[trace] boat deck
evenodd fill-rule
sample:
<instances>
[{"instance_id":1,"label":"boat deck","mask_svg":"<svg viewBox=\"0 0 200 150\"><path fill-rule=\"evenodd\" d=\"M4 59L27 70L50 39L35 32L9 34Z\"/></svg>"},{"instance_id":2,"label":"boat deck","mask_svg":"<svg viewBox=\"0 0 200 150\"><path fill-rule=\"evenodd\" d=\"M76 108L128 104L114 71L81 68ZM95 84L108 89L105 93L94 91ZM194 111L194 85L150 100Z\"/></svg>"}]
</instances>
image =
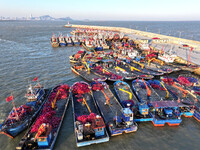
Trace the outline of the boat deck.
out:
<instances>
[{"instance_id":1,"label":"boat deck","mask_svg":"<svg viewBox=\"0 0 200 150\"><path fill-rule=\"evenodd\" d=\"M156 93L152 87L148 86L151 91L151 94L148 100L147 94L147 90L144 84L140 79L137 83L137 80L134 84L133 82L133 85L136 91L137 95L139 95L139 96L141 99L141 101L148 101L146 102L155 101L160 101L161 99L161 97ZM142 83L142 88L141 86Z\"/></svg>"}]
</instances>

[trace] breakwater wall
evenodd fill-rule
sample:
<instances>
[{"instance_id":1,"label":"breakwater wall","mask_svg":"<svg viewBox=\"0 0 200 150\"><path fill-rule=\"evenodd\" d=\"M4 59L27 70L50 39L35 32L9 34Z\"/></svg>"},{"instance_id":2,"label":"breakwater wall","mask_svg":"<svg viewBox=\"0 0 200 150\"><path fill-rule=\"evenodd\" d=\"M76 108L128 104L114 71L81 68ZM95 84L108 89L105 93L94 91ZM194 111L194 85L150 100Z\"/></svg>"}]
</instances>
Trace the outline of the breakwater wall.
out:
<instances>
[{"instance_id":1,"label":"breakwater wall","mask_svg":"<svg viewBox=\"0 0 200 150\"><path fill-rule=\"evenodd\" d=\"M159 34L148 32L132 29L127 28L123 27L117 27L101 26L84 25L78 25L72 24L70 27L75 28L80 28L93 29L104 30L111 31L122 32L126 34L134 34L149 38L152 38L157 37L161 39L168 39L169 41L169 43L178 44L178 45L181 44L186 44L192 47L196 50L200 51L200 41L196 41L187 39L180 38L169 36ZM69 27L68 25L65 25L65 27Z\"/></svg>"}]
</instances>

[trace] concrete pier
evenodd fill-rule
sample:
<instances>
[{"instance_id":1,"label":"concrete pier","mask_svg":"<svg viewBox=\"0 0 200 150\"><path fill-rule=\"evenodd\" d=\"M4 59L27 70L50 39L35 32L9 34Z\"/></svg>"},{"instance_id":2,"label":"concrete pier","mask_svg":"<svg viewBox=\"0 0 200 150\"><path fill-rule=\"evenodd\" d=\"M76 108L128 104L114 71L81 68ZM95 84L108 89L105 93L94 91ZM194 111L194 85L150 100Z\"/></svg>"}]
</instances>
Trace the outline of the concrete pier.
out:
<instances>
[{"instance_id":1,"label":"concrete pier","mask_svg":"<svg viewBox=\"0 0 200 150\"><path fill-rule=\"evenodd\" d=\"M152 39L152 38L157 37L161 39L169 39L169 43L178 44L178 45L181 44L186 44L193 47L195 50L199 50L200 52L200 41L189 40L187 39L180 38L169 36L153 33L149 32L141 31L133 29L131 29L123 27L115 27L103 26L99 26L83 25L78 25L72 24L71 27L74 28L84 28L91 29L104 30L113 31L122 32L126 34L132 34ZM65 27L68 27L68 25L65 25Z\"/></svg>"},{"instance_id":2,"label":"concrete pier","mask_svg":"<svg viewBox=\"0 0 200 150\"><path fill-rule=\"evenodd\" d=\"M153 42L151 46L161 51L162 47L164 51L168 51L172 50L176 55L184 59L184 60L188 60L188 58L190 51L191 47L193 47L193 51L191 53L190 62L194 63L195 64L200 65L200 41L197 41L180 38L169 36L159 34L132 29L127 28L123 27L118 27L100 26L82 25L78 25L72 24L70 27L75 28L93 29L100 30L114 31L119 32L123 32L124 34L128 34L130 38L136 41L140 42L140 40L145 39L149 39L156 38L154 37L167 41L165 42ZM189 47L183 47L183 44L189 45ZM65 27L69 27L69 26L70 25L65 25Z\"/></svg>"}]
</instances>

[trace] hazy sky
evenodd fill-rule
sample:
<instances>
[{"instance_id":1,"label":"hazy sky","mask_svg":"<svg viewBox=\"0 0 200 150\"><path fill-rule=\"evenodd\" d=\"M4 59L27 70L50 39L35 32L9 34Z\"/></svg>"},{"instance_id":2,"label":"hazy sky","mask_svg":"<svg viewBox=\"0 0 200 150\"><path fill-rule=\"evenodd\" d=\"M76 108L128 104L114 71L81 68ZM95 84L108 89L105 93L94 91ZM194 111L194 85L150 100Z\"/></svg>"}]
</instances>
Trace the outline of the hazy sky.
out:
<instances>
[{"instance_id":1,"label":"hazy sky","mask_svg":"<svg viewBox=\"0 0 200 150\"><path fill-rule=\"evenodd\" d=\"M27 17L31 14L36 17L43 15L49 15L56 18L61 17L66 17L68 16L74 19L79 19L102 20L144 20L200 20L200 0L0 0L0 16L15 17Z\"/></svg>"}]
</instances>

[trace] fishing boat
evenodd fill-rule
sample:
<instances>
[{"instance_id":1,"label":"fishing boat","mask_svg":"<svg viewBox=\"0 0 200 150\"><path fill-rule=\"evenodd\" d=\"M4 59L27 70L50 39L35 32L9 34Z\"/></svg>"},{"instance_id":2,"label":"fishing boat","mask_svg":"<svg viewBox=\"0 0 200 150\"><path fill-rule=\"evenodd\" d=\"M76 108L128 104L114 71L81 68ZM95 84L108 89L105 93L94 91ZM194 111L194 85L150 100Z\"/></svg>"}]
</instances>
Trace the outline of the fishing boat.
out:
<instances>
[{"instance_id":1,"label":"fishing boat","mask_svg":"<svg viewBox=\"0 0 200 150\"><path fill-rule=\"evenodd\" d=\"M74 46L80 46L80 39L79 41L78 37L72 37L71 41L72 40Z\"/></svg>"},{"instance_id":2,"label":"fishing boat","mask_svg":"<svg viewBox=\"0 0 200 150\"><path fill-rule=\"evenodd\" d=\"M116 63L118 67L119 68L120 68L124 70L126 70L126 72L132 73L136 75L137 78L150 79L154 78L154 76L149 74L142 73L141 70L138 69L134 67L130 66L128 62L130 62L130 58L129 60L127 57L125 61L117 60L116 59Z\"/></svg>"},{"instance_id":3,"label":"fishing boat","mask_svg":"<svg viewBox=\"0 0 200 150\"><path fill-rule=\"evenodd\" d=\"M94 63L90 65L90 70L94 73L101 76L105 76L109 81L112 81L123 80L123 77L120 75L118 75L110 71L105 69L104 67L97 63Z\"/></svg>"},{"instance_id":4,"label":"fishing boat","mask_svg":"<svg viewBox=\"0 0 200 150\"><path fill-rule=\"evenodd\" d=\"M112 59L106 59L108 60L103 60L96 63L97 65L97 63L108 71L114 73L114 74L122 76L125 80L132 80L136 78L137 77L134 73L130 72L128 72L124 69L120 67L117 66L115 61Z\"/></svg>"},{"instance_id":5,"label":"fishing boat","mask_svg":"<svg viewBox=\"0 0 200 150\"><path fill-rule=\"evenodd\" d=\"M163 61L155 58L153 58L147 61L149 62L144 64L146 65L146 68L148 68L152 70L165 73L169 73L177 71L180 71L181 70L180 67L173 65L167 64Z\"/></svg>"},{"instance_id":6,"label":"fishing boat","mask_svg":"<svg viewBox=\"0 0 200 150\"><path fill-rule=\"evenodd\" d=\"M66 43L64 38L62 34L60 34L60 36L58 38L59 46L62 46L60 47L66 46Z\"/></svg>"},{"instance_id":7,"label":"fishing boat","mask_svg":"<svg viewBox=\"0 0 200 150\"><path fill-rule=\"evenodd\" d=\"M69 55L69 59L70 63L77 63L82 62L83 57L87 54L84 50L79 50L77 53L70 56Z\"/></svg>"},{"instance_id":8,"label":"fishing boat","mask_svg":"<svg viewBox=\"0 0 200 150\"><path fill-rule=\"evenodd\" d=\"M126 82L120 81L116 81L114 84L114 89L123 108L131 108L134 114L134 121L136 122L140 122L151 121L153 119L149 114L149 108L147 104L143 102L138 101L138 100L133 93L130 87Z\"/></svg>"},{"instance_id":9,"label":"fishing boat","mask_svg":"<svg viewBox=\"0 0 200 150\"><path fill-rule=\"evenodd\" d=\"M41 112L36 119L36 120L23 137L16 148L18 150L23 150L38 149L42 150L43 149L48 150L52 150L55 143L61 127L69 100L70 94L70 88L71 87L66 84L62 84L57 86L51 90L51 93L48 99L48 100L43 107Z\"/></svg>"},{"instance_id":10,"label":"fishing boat","mask_svg":"<svg viewBox=\"0 0 200 150\"><path fill-rule=\"evenodd\" d=\"M94 98L98 106L106 124L111 136L119 135L123 133L123 132L127 133L134 132L137 130L137 125L133 120L133 113L131 109L129 108L123 108L116 98L110 90L108 85L104 82L92 82L91 85L93 93Z\"/></svg>"},{"instance_id":11,"label":"fishing boat","mask_svg":"<svg viewBox=\"0 0 200 150\"><path fill-rule=\"evenodd\" d=\"M164 126L165 122L166 123L171 126L175 125L179 125L181 122L181 107L186 107L186 105L182 104L177 102L178 98L176 95L172 94L170 93L172 93L165 85L165 84L157 80L149 80L148 82L155 91L161 97L161 101L152 102L152 104L150 101L151 109L151 113L153 117L154 118L152 122L153 122L154 126Z\"/></svg>"},{"instance_id":12,"label":"fishing boat","mask_svg":"<svg viewBox=\"0 0 200 150\"><path fill-rule=\"evenodd\" d=\"M162 54L158 55L158 59L159 59L167 63L173 63L174 61L177 56L178 55L170 55L166 53L164 53L161 55Z\"/></svg>"},{"instance_id":13,"label":"fishing boat","mask_svg":"<svg viewBox=\"0 0 200 150\"><path fill-rule=\"evenodd\" d=\"M22 105L21 106L16 108L13 100L13 108L6 119L5 120L0 126L0 133L3 134L4 134L12 138L13 138L30 126L34 120L37 115L40 111L43 105L46 101L46 97L48 96L48 90L45 90L41 85L40 87L39 83L38 81L38 85L34 86L34 88L31 84L27 90L27 94L25 95L27 98L27 100L26 104Z\"/></svg>"},{"instance_id":14,"label":"fishing boat","mask_svg":"<svg viewBox=\"0 0 200 150\"><path fill-rule=\"evenodd\" d=\"M106 81L107 79L106 77L95 74L90 71L90 67L89 69L87 64L83 62L84 63L77 63L72 66L71 67L72 72L73 72L78 75L80 76L87 81L91 82L94 81Z\"/></svg>"},{"instance_id":15,"label":"fishing boat","mask_svg":"<svg viewBox=\"0 0 200 150\"><path fill-rule=\"evenodd\" d=\"M152 101L154 102L150 102L151 114L153 118L152 122L154 126L163 126L167 123L170 126L179 126L182 121L181 116L181 112L180 114L178 103L175 101Z\"/></svg>"},{"instance_id":16,"label":"fishing boat","mask_svg":"<svg viewBox=\"0 0 200 150\"><path fill-rule=\"evenodd\" d=\"M72 103L74 118L74 125L75 135L77 147L87 146L88 145L100 143L109 141L109 138L104 121L98 110L98 109L93 97L92 92L89 85L85 82L77 82L73 84L72 89Z\"/></svg>"},{"instance_id":17,"label":"fishing boat","mask_svg":"<svg viewBox=\"0 0 200 150\"><path fill-rule=\"evenodd\" d=\"M65 41L67 46L73 46L73 43L72 38L67 35L66 37L65 35Z\"/></svg>"},{"instance_id":18,"label":"fishing boat","mask_svg":"<svg viewBox=\"0 0 200 150\"><path fill-rule=\"evenodd\" d=\"M131 60L129 63L131 67L137 68L139 70L143 73L150 75L157 76L159 76L164 75L162 74L164 73L155 71L145 68L145 65L141 63L134 60Z\"/></svg>"},{"instance_id":19,"label":"fishing boat","mask_svg":"<svg viewBox=\"0 0 200 150\"><path fill-rule=\"evenodd\" d=\"M51 44L53 48L59 47L59 44L56 37L55 38L55 34L54 33L51 39Z\"/></svg>"},{"instance_id":20,"label":"fishing boat","mask_svg":"<svg viewBox=\"0 0 200 150\"><path fill-rule=\"evenodd\" d=\"M183 106L180 106L181 111L181 115L184 115L186 117L192 117L194 113L194 104L196 100L195 101L195 97L193 97L191 93L182 86L172 78L166 77L160 77L161 81L165 83L165 86L169 89L170 89L172 95L176 95L174 96L178 97L177 102L180 103L178 104Z\"/></svg>"}]
</instances>

